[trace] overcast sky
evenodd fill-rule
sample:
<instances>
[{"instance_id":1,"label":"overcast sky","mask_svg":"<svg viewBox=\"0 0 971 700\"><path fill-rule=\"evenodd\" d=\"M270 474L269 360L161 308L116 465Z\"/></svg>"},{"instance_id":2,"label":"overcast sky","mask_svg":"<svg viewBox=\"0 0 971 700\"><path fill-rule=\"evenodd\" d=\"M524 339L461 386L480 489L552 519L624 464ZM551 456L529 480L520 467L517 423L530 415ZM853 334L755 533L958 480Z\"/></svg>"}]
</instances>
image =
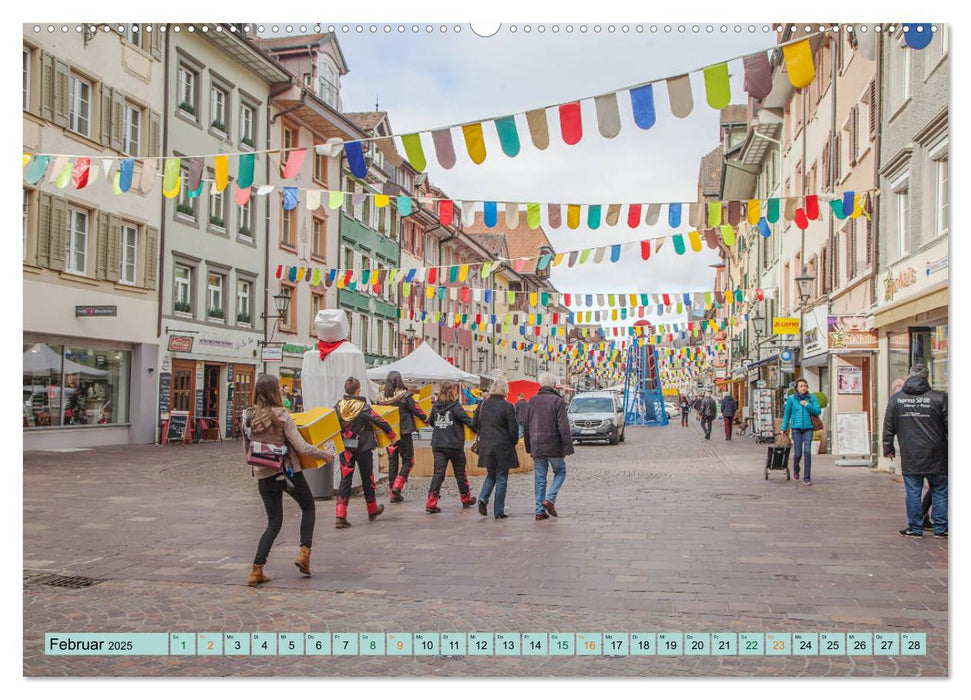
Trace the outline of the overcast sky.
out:
<instances>
[{"instance_id":1,"label":"overcast sky","mask_svg":"<svg viewBox=\"0 0 971 700\"><path fill-rule=\"evenodd\" d=\"M685 34L643 31L602 24L598 34L591 23L585 32L553 32L550 24L542 35L535 24L527 35L521 23L514 34L506 24L493 37L479 38L466 23L457 34L451 24L447 32L410 31L384 33L382 24L372 34L367 24L359 35L352 24L348 33L337 32L350 71L342 80L341 93L344 111L371 111L377 100L396 134L507 114L609 92L620 87L680 73L772 46L775 35L743 26L741 33L721 33L719 24L710 35L703 24L695 34L689 24ZM422 137L431 180L456 200L510 200L548 202L695 202L700 158L718 144L718 112L707 105L701 73L691 75L695 107L691 115L681 120L671 115L664 83L654 87L657 121L649 131L634 125L628 93L618 94L622 133L610 140L599 135L592 99L582 103L583 139L573 147L562 142L556 110L547 111L552 144L543 152L532 147L524 117L516 117L522 151L512 159L501 152L493 123L484 123L487 157L481 166L470 162L460 128L452 131L458 162L448 171L437 164L430 137ZM716 253L709 250L677 256L669 243L647 262L641 261L636 245L624 254L620 263L555 268L551 279L562 292L670 292L712 289ZM625 208L616 227L566 229L566 207L560 229L549 228L543 207L543 227L555 249L566 250L625 242L669 233L666 208L657 227L627 228ZM729 62L733 103L744 103L742 61Z\"/></svg>"}]
</instances>

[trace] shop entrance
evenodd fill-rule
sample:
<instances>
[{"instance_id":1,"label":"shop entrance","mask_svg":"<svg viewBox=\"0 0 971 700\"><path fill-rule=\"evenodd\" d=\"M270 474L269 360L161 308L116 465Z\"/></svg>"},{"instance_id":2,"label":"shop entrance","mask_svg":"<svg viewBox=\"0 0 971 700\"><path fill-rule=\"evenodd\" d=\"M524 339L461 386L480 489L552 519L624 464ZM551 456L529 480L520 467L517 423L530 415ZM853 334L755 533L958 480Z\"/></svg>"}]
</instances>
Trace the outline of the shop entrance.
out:
<instances>
[{"instance_id":1,"label":"shop entrance","mask_svg":"<svg viewBox=\"0 0 971 700\"><path fill-rule=\"evenodd\" d=\"M182 359L174 359L172 363L171 411L185 411L189 412L191 422L195 406L195 371L196 365L195 361Z\"/></svg>"},{"instance_id":2,"label":"shop entrance","mask_svg":"<svg viewBox=\"0 0 971 700\"><path fill-rule=\"evenodd\" d=\"M219 399L220 397L219 386L220 365L206 363L204 367L203 408L203 418L219 419Z\"/></svg>"}]
</instances>

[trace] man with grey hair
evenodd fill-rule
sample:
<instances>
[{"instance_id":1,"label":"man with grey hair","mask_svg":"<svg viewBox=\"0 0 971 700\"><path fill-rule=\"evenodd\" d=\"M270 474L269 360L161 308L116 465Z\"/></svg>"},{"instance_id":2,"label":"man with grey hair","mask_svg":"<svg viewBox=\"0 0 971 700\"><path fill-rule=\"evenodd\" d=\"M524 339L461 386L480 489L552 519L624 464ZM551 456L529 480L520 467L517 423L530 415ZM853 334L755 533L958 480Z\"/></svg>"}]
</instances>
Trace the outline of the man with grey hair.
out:
<instances>
[{"instance_id":1,"label":"man with grey hair","mask_svg":"<svg viewBox=\"0 0 971 700\"><path fill-rule=\"evenodd\" d=\"M567 415L567 405L555 388L557 379L552 373L544 372L538 378L540 388L537 394L529 401L523 433L525 449L533 458L534 468L535 520L542 520L558 516L555 504L557 495L565 479L566 473L565 457L574 453L572 436ZM550 467L554 473L552 484L547 493L547 475Z\"/></svg>"},{"instance_id":2,"label":"man with grey hair","mask_svg":"<svg viewBox=\"0 0 971 700\"><path fill-rule=\"evenodd\" d=\"M924 520L921 502L923 483L926 478L931 492L934 537L945 539L948 535L947 504L948 496L948 397L946 393L930 389L927 366L915 363L901 390L891 396L886 412L883 430L883 443L884 455L892 460L896 455L894 444L895 436L900 447L901 471L905 486L908 527L899 533L907 537L922 537Z\"/></svg>"}]
</instances>

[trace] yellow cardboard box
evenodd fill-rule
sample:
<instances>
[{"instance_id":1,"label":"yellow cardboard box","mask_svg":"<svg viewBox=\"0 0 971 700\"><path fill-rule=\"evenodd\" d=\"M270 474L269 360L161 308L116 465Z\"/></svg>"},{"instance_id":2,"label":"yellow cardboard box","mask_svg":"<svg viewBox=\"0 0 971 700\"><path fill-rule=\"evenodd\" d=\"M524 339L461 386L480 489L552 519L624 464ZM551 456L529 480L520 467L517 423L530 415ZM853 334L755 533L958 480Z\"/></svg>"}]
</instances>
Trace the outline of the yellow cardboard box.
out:
<instances>
[{"instance_id":1,"label":"yellow cardboard box","mask_svg":"<svg viewBox=\"0 0 971 700\"><path fill-rule=\"evenodd\" d=\"M427 415L431 413L432 404L433 384L427 384L421 389L416 398L416 403L421 410ZM427 423L417 418L415 418L416 427L419 428L428 427Z\"/></svg>"},{"instance_id":2,"label":"yellow cardboard box","mask_svg":"<svg viewBox=\"0 0 971 700\"><path fill-rule=\"evenodd\" d=\"M331 408L315 408L305 412L290 414L304 440L320 449L324 449L330 444L335 454L344 449L340 433L340 423L335 410ZM306 469L313 469L322 466L325 462L305 455L298 455L301 468Z\"/></svg>"},{"instance_id":3,"label":"yellow cardboard box","mask_svg":"<svg viewBox=\"0 0 971 700\"><path fill-rule=\"evenodd\" d=\"M465 441L474 441L476 438L476 433L471 430L468 426L465 426ZM474 415L477 406L463 406L463 408L471 419Z\"/></svg>"},{"instance_id":4,"label":"yellow cardboard box","mask_svg":"<svg viewBox=\"0 0 971 700\"><path fill-rule=\"evenodd\" d=\"M377 414L390 424L394 431L396 437L400 436L400 414L398 406L376 405L371 406ZM378 428L374 428L374 432L379 448L389 447L393 442L386 433Z\"/></svg>"}]
</instances>

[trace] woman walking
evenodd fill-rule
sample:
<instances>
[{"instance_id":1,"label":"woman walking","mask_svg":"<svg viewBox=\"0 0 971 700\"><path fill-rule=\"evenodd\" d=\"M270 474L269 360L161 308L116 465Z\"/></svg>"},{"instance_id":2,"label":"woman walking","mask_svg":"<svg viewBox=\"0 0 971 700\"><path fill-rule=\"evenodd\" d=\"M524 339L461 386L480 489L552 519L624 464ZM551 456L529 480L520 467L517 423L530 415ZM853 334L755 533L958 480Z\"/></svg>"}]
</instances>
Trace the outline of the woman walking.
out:
<instances>
[{"instance_id":1,"label":"woman walking","mask_svg":"<svg viewBox=\"0 0 971 700\"><path fill-rule=\"evenodd\" d=\"M400 422L400 436L398 442L388 448L389 468L389 485L392 503L400 503L405 499L400 495L414 464L414 452L413 435L417 430L415 418L427 423L429 418L417 405L410 390L405 385L400 372L394 370L388 374L378 403L382 405L398 406ZM401 463L401 469L399 473L399 456Z\"/></svg>"},{"instance_id":2,"label":"woman walking","mask_svg":"<svg viewBox=\"0 0 971 700\"><path fill-rule=\"evenodd\" d=\"M821 412L817 399L809 390L808 382L801 378L796 380L795 391L787 400L785 406L782 427L783 433L791 429L790 436L794 449L793 476L798 481L800 473L800 459L805 453L805 467L803 483L807 486L811 485L811 446L814 429L811 416L819 416Z\"/></svg>"},{"instance_id":3,"label":"woman walking","mask_svg":"<svg viewBox=\"0 0 971 700\"><path fill-rule=\"evenodd\" d=\"M466 458L464 450L464 426L472 427L472 420L457 400L457 385L445 381L440 387L438 395L429 417L433 430L431 444L434 462L434 474L426 503L426 512L432 514L442 512L438 506L440 489L444 481L449 462L451 462L455 478L460 492L463 508L469 508L477 502L472 494L466 474Z\"/></svg>"},{"instance_id":4,"label":"woman walking","mask_svg":"<svg viewBox=\"0 0 971 700\"><path fill-rule=\"evenodd\" d=\"M478 465L488 471L478 498L478 512L486 517L489 498L495 488L494 515L496 519L506 518L504 507L509 469L519 467L516 448L519 438L519 428L515 408L506 399L508 392L508 382L503 378L497 378L493 383L487 398L477 406L472 421L472 428L479 436Z\"/></svg>"},{"instance_id":5,"label":"woman walking","mask_svg":"<svg viewBox=\"0 0 971 700\"><path fill-rule=\"evenodd\" d=\"M288 454L283 467L279 469L268 466L252 466L252 474L258 481L258 488L267 514L267 526L260 540L249 577L248 584L255 587L270 580L263 571L271 547L282 526L283 520L283 496L284 490L298 503L302 511L300 529L300 550L295 564L303 575L310 576L310 559L315 518L315 503L309 486L294 455ZM328 461L336 455L321 450L305 442L284 405L277 376L263 375L257 381L255 389L256 406L243 411L242 422L246 429L244 433L244 446L248 455L251 442L287 445L290 450Z\"/></svg>"},{"instance_id":6,"label":"woman walking","mask_svg":"<svg viewBox=\"0 0 971 700\"><path fill-rule=\"evenodd\" d=\"M360 396L360 382L353 376L345 381L345 396L335 407L340 422L344 447L340 462L342 476L337 499L335 529L343 529L352 526L347 520L347 512L353 477L356 465L360 473L369 521L374 521L384 511L384 505L377 505L373 469L373 451L378 445L372 428L376 427L384 432L394 441L395 435L392 427L369 406L366 399Z\"/></svg>"},{"instance_id":7,"label":"woman walking","mask_svg":"<svg viewBox=\"0 0 971 700\"><path fill-rule=\"evenodd\" d=\"M688 427L688 421L691 405L686 395L682 394L680 397L680 401L681 427Z\"/></svg>"}]
</instances>

